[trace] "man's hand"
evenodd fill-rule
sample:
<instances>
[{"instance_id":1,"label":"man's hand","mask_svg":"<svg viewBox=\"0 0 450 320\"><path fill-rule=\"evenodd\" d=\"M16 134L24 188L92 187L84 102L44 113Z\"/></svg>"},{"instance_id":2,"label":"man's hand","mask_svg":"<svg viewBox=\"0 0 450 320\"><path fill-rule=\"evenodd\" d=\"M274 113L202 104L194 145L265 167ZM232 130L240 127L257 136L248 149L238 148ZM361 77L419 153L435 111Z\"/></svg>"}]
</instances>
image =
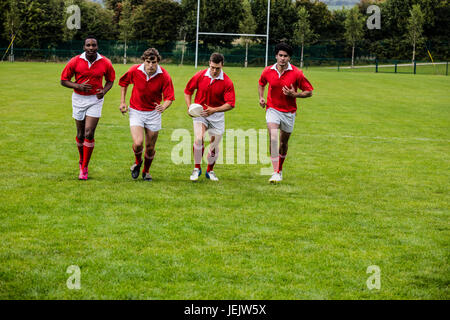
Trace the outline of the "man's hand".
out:
<instances>
[{"instance_id":1,"label":"man's hand","mask_svg":"<svg viewBox=\"0 0 450 320\"><path fill-rule=\"evenodd\" d=\"M282 89L283 93L288 96L293 97L297 97L297 93L292 84L291 85L290 87L284 86Z\"/></svg>"},{"instance_id":2,"label":"man's hand","mask_svg":"<svg viewBox=\"0 0 450 320\"><path fill-rule=\"evenodd\" d=\"M206 109L203 110L200 114L200 116L205 117L207 117L216 112L215 109L207 105L205 105Z\"/></svg>"},{"instance_id":3,"label":"man's hand","mask_svg":"<svg viewBox=\"0 0 450 320\"><path fill-rule=\"evenodd\" d=\"M162 105L160 104L156 104L155 109L157 111L161 113L162 113L164 112L166 108Z\"/></svg>"},{"instance_id":4,"label":"man's hand","mask_svg":"<svg viewBox=\"0 0 450 320\"><path fill-rule=\"evenodd\" d=\"M106 93L103 89L98 89L95 91L97 91L96 95L98 99L102 99Z\"/></svg>"},{"instance_id":5,"label":"man's hand","mask_svg":"<svg viewBox=\"0 0 450 320\"><path fill-rule=\"evenodd\" d=\"M265 108L266 104L264 97L262 97L259 99L259 103L262 108Z\"/></svg>"},{"instance_id":6,"label":"man's hand","mask_svg":"<svg viewBox=\"0 0 450 320\"><path fill-rule=\"evenodd\" d=\"M119 107L119 109L122 113L123 115L128 111L128 107L127 107L126 103L122 102Z\"/></svg>"},{"instance_id":7,"label":"man's hand","mask_svg":"<svg viewBox=\"0 0 450 320\"><path fill-rule=\"evenodd\" d=\"M86 83L90 80L89 79L84 82L80 84L77 84L77 90L81 91L86 92L90 91L92 89L92 85Z\"/></svg>"}]
</instances>

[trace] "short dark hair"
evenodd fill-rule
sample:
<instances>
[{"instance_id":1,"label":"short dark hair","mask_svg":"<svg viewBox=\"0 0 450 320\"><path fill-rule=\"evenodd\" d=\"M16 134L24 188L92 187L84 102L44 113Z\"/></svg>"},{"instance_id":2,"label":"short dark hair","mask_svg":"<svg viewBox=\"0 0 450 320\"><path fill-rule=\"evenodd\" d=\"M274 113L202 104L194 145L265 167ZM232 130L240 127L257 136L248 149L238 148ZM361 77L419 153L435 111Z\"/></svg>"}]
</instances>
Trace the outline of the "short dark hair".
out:
<instances>
[{"instance_id":1,"label":"short dark hair","mask_svg":"<svg viewBox=\"0 0 450 320\"><path fill-rule=\"evenodd\" d=\"M148 59L153 60L154 57L156 57L157 61L160 62L161 58L161 57L157 49L153 48L148 48L150 49L145 50L142 56L141 57L142 60L144 61Z\"/></svg>"},{"instance_id":2,"label":"short dark hair","mask_svg":"<svg viewBox=\"0 0 450 320\"><path fill-rule=\"evenodd\" d=\"M224 56L222 54L215 52L216 53L212 53L210 57L210 61L214 63L220 63L224 64Z\"/></svg>"},{"instance_id":3,"label":"short dark hair","mask_svg":"<svg viewBox=\"0 0 450 320\"><path fill-rule=\"evenodd\" d=\"M84 44L86 44L86 40L91 39L97 40L96 41L98 46L98 41L95 36L91 35L87 35L89 36L85 37L84 42Z\"/></svg>"},{"instance_id":4,"label":"short dark hair","mask_svg":"<svg viewBox=\"0 0 450 320\"><path fill-rule=\"evenodd\" d=\"M291 57L293 53L293 48L288 44L284 42L280 42L282 43L278 43L275 47L275 55L277 55L279 51L284 51Z\"/></svg>"}]
</instances>

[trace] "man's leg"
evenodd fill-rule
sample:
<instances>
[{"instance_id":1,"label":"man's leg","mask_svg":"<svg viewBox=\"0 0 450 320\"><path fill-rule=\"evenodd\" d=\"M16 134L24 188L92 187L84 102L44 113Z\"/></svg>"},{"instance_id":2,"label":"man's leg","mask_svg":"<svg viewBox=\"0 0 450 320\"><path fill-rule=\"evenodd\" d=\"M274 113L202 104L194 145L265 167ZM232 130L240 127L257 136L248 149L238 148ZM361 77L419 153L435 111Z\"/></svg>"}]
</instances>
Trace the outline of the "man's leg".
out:
<instances>
[{"instance_id":1,"label":"man's leg","mask_svg":"<svg viewBox=\"0 0 450 320\"><path fill-rule=\"evenodd\" d=\"M206 129L206 125L203 123L199 121L194 121L194 134L195 138L193 148L194 158L195 168L201 169L201 163L204 151L204 136Z\"/></svg>"},{"instance_id":2,"label":"man's leg","mask_svg":"<svg viewBox=\"0 0 450 320\"><path fill-rule=\"evenodd\" d=\"M145 159L144 161L143 178L147 180L151 180L151 177L150 179L146 179L146 174L148 174L151 165L155 154L155 147L158 136L158 131L152 131L146 128L145 127L146 143L146 148L144 157Z\"/></svg>"},{"instance_id":3,"label":"man's leg","mask_svg":"<svg viewBox=\"0 0 450 320\"><path fill-rule=\"evenodd\" d=\"M140 126L132 126L131 125L130 130L132 136L133 142L132 148L134 152L135 158L135 162L130 168L132 176L133 179L137 179L140 173L140 169L142 162L143 145L144 139L144 128Z\"/></svg>"},{"instance_id":4,"label":"man's leg","mask_svg":"<svg viewBox=\"0 0 450 320\"><path fill-rule=\"evenodd\" d=\"M279 165L278 172L281 172L282 170L283 164L287 154L288 148L288 143L291 133L280 130L280 138L279 157Z\"/></svg>"},{"instance_id":5,"label":"man's leg","mask_svg":"<svg viewBox=\"0 0 450 320\"><path fill-rule=\"evenodd\" d=\"M85 137L83 145L83 161L82 166L83 170L85 170L87 175L87 170L92 153L94 148L95 140L94 138L95 132L99 119L94 117L86 116L85 121L85 131L84 135Z\"/></svg>"},{"instance_id":6,"label":"man's leg","mask_svg":"<svg viewBox=\"0 0 450 320\"><path fill-rule=\"evenodd\" d=\"M194 131L194 142L193 146L194 162L195 166L190 178L191 181L197 181L201 173L201 164L204 151L204 135L206 130L206 126L203 122L197 121L193 121Z\"/></svg>"},{"instance_id":7,"label":"man's leg","mask_svg":"<svg viewBox=\"0 0 450 320\"><path fill-rule=\"evenodd\" d=\"M222 135L216 134L211 134L211 138L210 142L208 155L207 159L208 163L207 172L213 171L214 166L217 159L219 155L219 145L222 138Z\"/></svg>"},{"instance_id":8,"label":"man's leg","mask_svg":"<svg viewBox=\"0 0 450 320\"><path fill-rule=\"evenodd\" d=\"M270 154L274 172L278 172L279 164L279 155L278 138L279 124L270 122L268 122L267 125L269 134L270 142Z\"/></svg>"},{"instance_id":9,"label":"man's leg","mask_svg":"<svg viewBox=\"0 0 450 320\"><path fill-rule=\"evenodd\" d=\"M83 145L85 137L85 120L80 120L82 121L76 120L75 119L77 131L76 140L77 146L79 153L79 161L80 171L82 166L83 160Z\"/></svg>"}]
</instances>

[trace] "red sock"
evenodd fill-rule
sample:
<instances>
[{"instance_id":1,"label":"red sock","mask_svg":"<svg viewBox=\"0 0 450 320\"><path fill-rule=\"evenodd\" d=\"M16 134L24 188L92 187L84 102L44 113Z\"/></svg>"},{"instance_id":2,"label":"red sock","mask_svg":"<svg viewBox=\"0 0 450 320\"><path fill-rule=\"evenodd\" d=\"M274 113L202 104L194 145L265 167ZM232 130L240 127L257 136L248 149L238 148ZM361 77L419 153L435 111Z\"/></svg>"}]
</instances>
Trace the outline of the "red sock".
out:
<instances>
[{"instance_id":1,"label":"red sock","mask_svg":"<svg viewBox=\"0 0 450 320\"><path fill-rule=\"evenodd\" d=\"M144 173L148 173L154 157L156 152L154 151L152 155L149 157L147 156L147 152L145 153L144 158L144 167L143 171Z\"/></svg>"},{"instance_id":2,"label":"red sock","mask_svg":"<svg viewBox=\"0 0 450 320\"><path fill-rule=\"evenodd\" d=\"M82 167L84 168L88 167L89 162L91 157L92 152L93 152L95 140L94 139L90 140L89 139L85 139L83 145L83 160Z\"/></svg>"},{"instance_id":3,"label":"red sock","mask_svg":"<svg viewBox=\"0 0 450 320\"><path fill-rule=\"evenodd\" d=\"M282 167L285 159L286 158L286 154L284 155L280 154L279 159L279 167L278 172L282 171Z\"/></svg>"},{"instance_id":4,"label":"red sock","mask_svg":"<svg viewBox=\"0 0 450 320\"><path fill-rule=\"evenodd\" d=\"M142 149L140 152L136 152L136 151L133 147L133 149L135 156L135 164L140 164L142 161Z\"/></svg>"},{"instance_id":5,"label":"red sock","mask_svg":"<svg viewBox=\"0 0 450 320\"><path fill-rule=\"evenodd\" d=\"M198 157L197 153L196 152L196 144L194 141L193 150L194 156L195 168L201 169L201 159L203 158L204 150L204 144L202 144L202 148L201 157ZM198 158L200 159L195 159Z\"/></svg>"},{"instance_id":6,"label":"red sock","mask_svg":"<svg viewBox=\"0 0 450 320\"><path fill-rule=\"evenodd\" d=\"M76 138L77 148L78 148L79 154L79 163L82 164L83 160L83 144L84 140L80 140L77 136Z\"/></svg>"},{"instance_id":7,"label":"red sock","mask_svg":"<svg viewBox=\"0 0 450 320\"><path fill-rule=\"evenodd\" d=\"M216 161L215 156L216 156L215 152L210 152L208 155L208 161L207 172L213 171L214 166Z\"/></svg>"}]
</instances>

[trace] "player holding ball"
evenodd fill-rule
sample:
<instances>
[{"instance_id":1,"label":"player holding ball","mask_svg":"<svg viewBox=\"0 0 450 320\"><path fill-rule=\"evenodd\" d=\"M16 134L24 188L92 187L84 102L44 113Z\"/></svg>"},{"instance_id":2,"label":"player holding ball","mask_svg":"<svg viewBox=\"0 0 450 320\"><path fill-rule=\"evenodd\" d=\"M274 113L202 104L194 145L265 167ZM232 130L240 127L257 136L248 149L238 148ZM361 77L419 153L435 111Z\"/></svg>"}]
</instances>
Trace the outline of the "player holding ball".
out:
<instances>
[{"instance_id":1,"label":"player holding ball","mask_svg":"<svg viewBox=\"0 0 450 320\"><path fill-rule=\"evenodd\" d=\"M201 173L201 162L204 150L204 135L207 130L211 138L209 148L208 159L208 166L205 174L206 178L215 181L219 180L213 170L216 161L219 153L219 144L225 130L225 119L224 112L228 111L234 108L235 104L235 95L234 86L231 80L222 70L224 63L224 56L219 53L213 53L210 57L209 68L198 72L189 80L184 91L186 104L189 110L192 100L192 94L196 91L194 102L201 105L204 108L199 117L194 117L193 122L195 139L193 148L195 167L190 177L190 181L197 181Z\"/></svg>"}]
</instances>

